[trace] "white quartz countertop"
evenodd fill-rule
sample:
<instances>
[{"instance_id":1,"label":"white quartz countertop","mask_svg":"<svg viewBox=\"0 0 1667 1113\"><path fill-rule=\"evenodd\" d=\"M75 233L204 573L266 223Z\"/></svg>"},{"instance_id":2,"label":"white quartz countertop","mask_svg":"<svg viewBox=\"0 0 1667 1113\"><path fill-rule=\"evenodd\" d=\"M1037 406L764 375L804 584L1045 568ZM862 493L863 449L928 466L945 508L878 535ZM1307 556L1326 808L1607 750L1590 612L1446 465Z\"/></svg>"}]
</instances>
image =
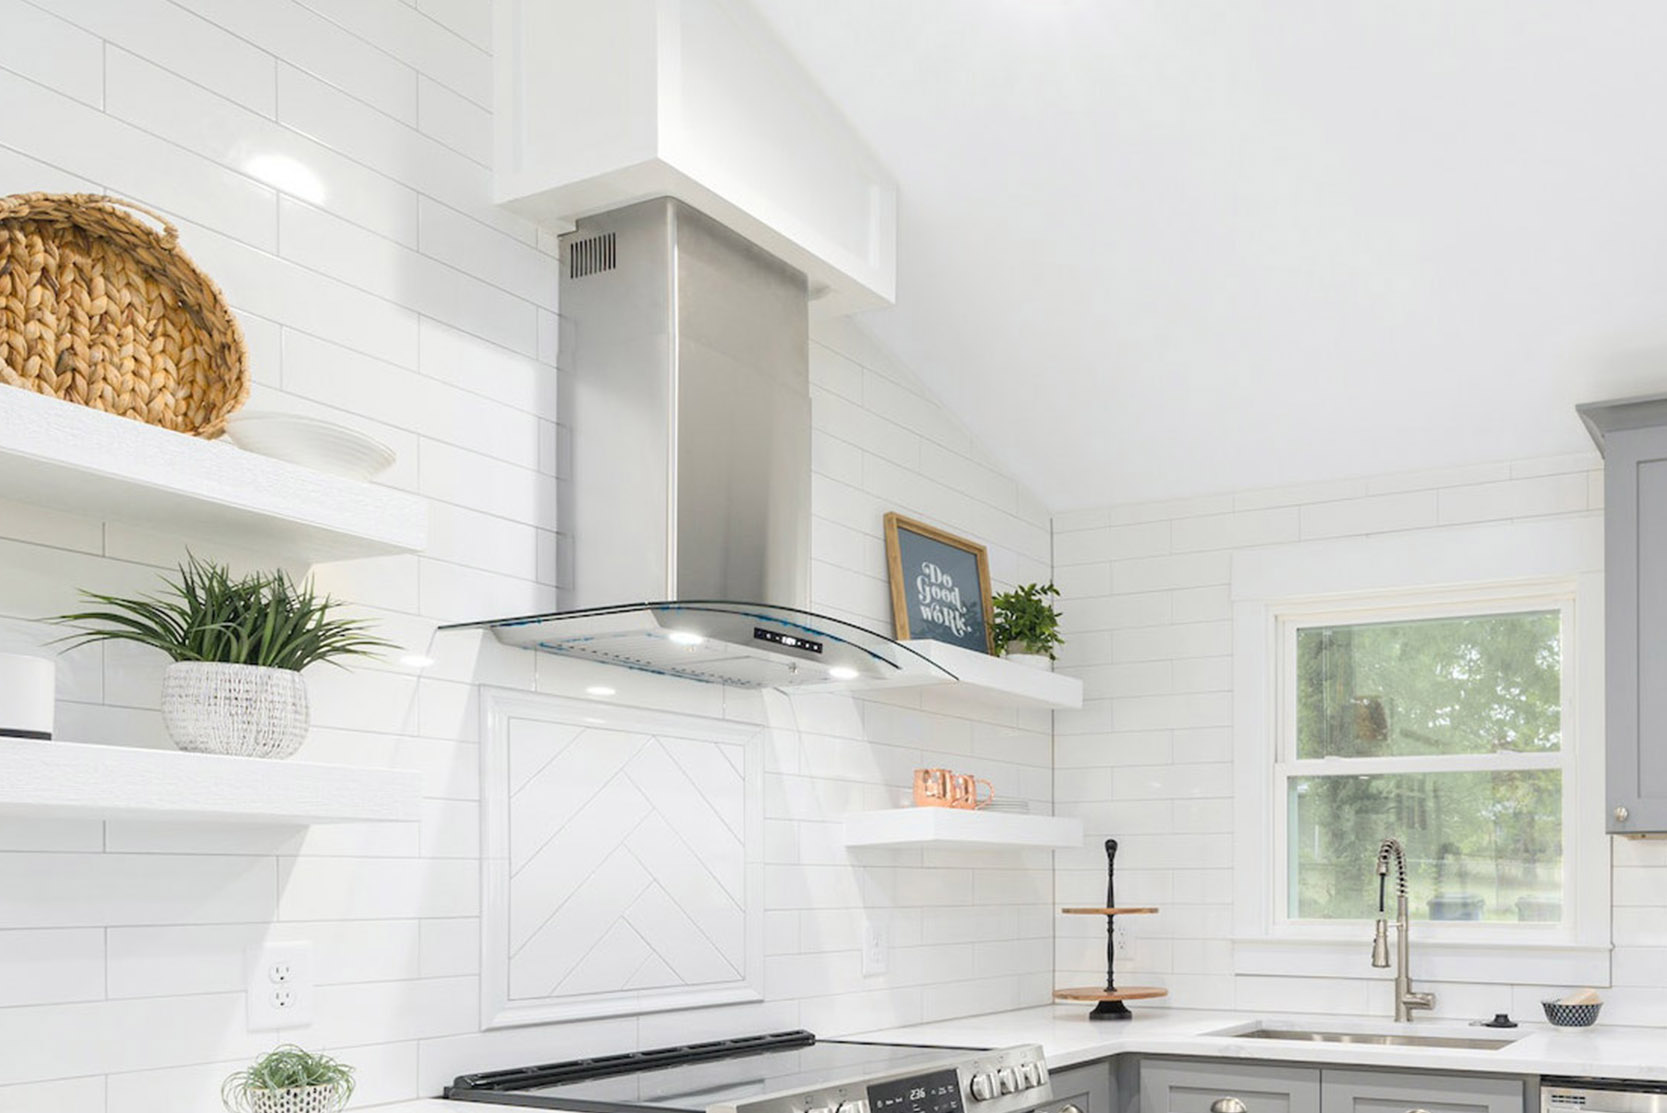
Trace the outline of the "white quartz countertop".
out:
<instances>
[{"instance_id":1,"label":"white quartz countertop","mask_svg":"<svg viewBox=\"0 0 1667 1113\"><path fill-rule=\"evenodd\" d=\"M1596 1026L1586 1029L1558 1029L1541 1022L1503 1031L1434 1019L1399 1025L1387 1019L1139 1008L1127 1021L1090 1021L1084 1005L1054 1005L863 1033L852 1038L952 1046L988 1047L1038 1042L1050 1066L1058 1068L1125 1053L1289 1061L1443 1071L1602 1078L1635 1081L1667 1081L1667 1029ZM1513 1044L1494 1050L1406 1047L1233 1038L1231 1034L1254 1027L1263 1020L1274 1026L1332 1031L1517 1039Z\"/></svg>"},{"instance_id":2,"label":"white quartz countertop","mask_svg":"<svg viewBox=\"0 0 1667 1113\"><path fill-rule=\"evenodd\" d=\"M1543 1023L1524 1024L1515 1030L1493 1030L1448 1021L1422 1020L1403 1025L1376 1018L1138 1008L1128 1021L1089 1021L1087 1005L1046 1006L833 1037L878 1041L983 1048L1040 1043L1051 1067L1059 1068L1126 1053L1384 1067L1453 1072L1557 1076L1667 1082L1667 1029L1597 1026L1587 1029L1557 1029ZM1233 1038L1232 1034L1258 1024L1336 1031L1517 1039L1509 1046L1495 1050L1400 1047ZM428 1099L377 1108L379 1113L436 1113L493 1107ZM511 1064L481 1064L483 1069Z\"/></svg>"}]
</instances>

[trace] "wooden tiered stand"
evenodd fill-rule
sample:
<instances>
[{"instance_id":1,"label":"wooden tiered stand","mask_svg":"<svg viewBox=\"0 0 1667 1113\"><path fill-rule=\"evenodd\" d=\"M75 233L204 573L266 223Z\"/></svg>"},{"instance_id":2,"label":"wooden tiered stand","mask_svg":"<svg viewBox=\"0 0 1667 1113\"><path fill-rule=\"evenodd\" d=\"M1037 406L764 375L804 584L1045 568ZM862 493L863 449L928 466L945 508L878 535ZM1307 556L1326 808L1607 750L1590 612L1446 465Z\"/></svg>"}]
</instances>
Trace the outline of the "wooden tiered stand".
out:
<instances>
[{"instance_id":1,"label":"wooden tiered stand","mask_svg":"<svg viewBox=\"0 0 1667 1113\"><path fill-rule=\"evenodd\" d=\"M1107 944L1106 951L1107 973L1105 987L1075 987L1054 990L1054 997L1061 1001L1098 1002L1089 1015L1092 1020L1114 1020L1129 1019L1133 1015L1123 1002L1130 1000L1153 999L1167 996L1169 990L1158 987L1117 987L1115 983L1115 918L1120 915L1140 915L1155 914L1160 910L1155 907L1117 907L1114 889L1115 856L1118 845L1116 839L1107 839L1105 845L1108 867L1106 907L1068 907L1061 910L1065 915L1104 915L1107 921Z\"/></svg>"}]
</instances>

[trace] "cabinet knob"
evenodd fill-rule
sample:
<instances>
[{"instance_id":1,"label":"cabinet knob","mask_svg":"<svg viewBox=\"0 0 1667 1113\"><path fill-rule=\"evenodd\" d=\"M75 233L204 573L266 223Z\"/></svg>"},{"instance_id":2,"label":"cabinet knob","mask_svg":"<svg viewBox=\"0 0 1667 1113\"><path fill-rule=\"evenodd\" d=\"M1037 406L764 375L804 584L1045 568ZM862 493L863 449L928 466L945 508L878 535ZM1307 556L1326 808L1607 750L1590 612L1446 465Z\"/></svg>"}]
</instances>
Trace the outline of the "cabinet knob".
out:
<instances>
[{"instance_id":1,"label":"cabinet knob","mask_svg":"<svg viewBox=\"0 0 1667 1113\"><path fill-rule=\"evenodd\" d=\"M1614 808L1613 816L1616 822L1621 823L1627 822L1630 816L1629 809L1623 805L1619 805Z\"/></svg>"},{"instance_id":2,"label":"cabinet knob","mask_svg":"<svg viewBox=\"0 0 1667 1113\"><path fill-rule=\"evenodd\" d=\"M1076 1104L1067 1104L1061 1108L1060 1113L1082 1113L1082 1110Z\"/></svg>"},{"instance_id":3,"label":"cabinet knob","mask_svg":"<svg viewBox=\"0 0 1667 1113\"><path fill-rule=\"evenodd\" d=\"M1210 1106L1210 1113L1247 1113L1247 1107L1243 1101L1236 1097L1222 1097L1213 1102Z\"/></svg>"}]
</instances>

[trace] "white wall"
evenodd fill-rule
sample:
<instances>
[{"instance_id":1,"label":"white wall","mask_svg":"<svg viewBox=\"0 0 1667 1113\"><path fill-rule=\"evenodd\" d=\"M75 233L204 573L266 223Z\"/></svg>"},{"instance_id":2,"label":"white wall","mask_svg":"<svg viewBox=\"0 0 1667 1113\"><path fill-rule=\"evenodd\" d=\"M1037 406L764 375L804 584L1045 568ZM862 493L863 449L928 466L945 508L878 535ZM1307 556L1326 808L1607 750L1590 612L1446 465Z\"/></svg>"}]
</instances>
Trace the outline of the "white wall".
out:
<instances>
[{"instance_id":1,"label":"white wall","mask_svg":"<svg viewBox=\"0 0 1667 1113\"><path fill-rule=\"evenodd\" d=\"M1175 502L1132 504L1055 518L1055 560L1068 641L1061 655L1063 666L1086 681L1086 707L1056 717L1056 792L1060 813L1081 815L1090 834L1090 849L1057 856L1060 898L1086 901L1104 886L1100 838L1119 837L1120 901L1162 905L1162 915L1123 921L1133 945L1120 979L1169 986L1174 1006L1387 1013L1391 1010L1389 984L1368 966L1368 940L1361 940L1358 977L1235 976L1232 939L1244 919L1234 905L1236 848L1241 841L1262 841L1235 812L1234 626L1230 584L1234 555L1257 547L1389 533L1412 540L1440 538L1476 523L1592 519L1602 507L1602 462L1594 453L1429 473L1394 475L1306 487L1241 492ZM1667 846L1615 839L1612 876L1613 990L1606 990L1605 1022L1667 1024L1660 987L1667 982ZM1472 1017L1505 1010L1534 1019L1543 990L1537 987L1420 980L1439 994L1437 1016ZM1056 953L1062 979L1090 978L1103 969L1103 932L1063 924Z\"/></svg>"},{"instance_id":2,"label":"white wall","mask_svg":"<svg viewBox=\"0 0 1667 1113\"><path fill-rule=\"evenodd\" d=\"M426 785L422 823L295 830L160 824L0 820L0 1112L215 1109L218 1078L275 1040L243 1030L242 946L262 938L311 939L318 973L317 1023L285 1036L335 1051L360 1067L362 1106L430 1093L457 1071L798 1024L825 1033L1044 1001L1051 977L1051 870L1048 858L874 851L855 862L835 842L840 814L898 798L917 763L964 766L1045 807L1052 796L1047 715L990 720L961 713L939 692L866 700L801 696L766 757L766 1004L479 1034L479 779L477 682L565 692L584 675L471 637L431 637L436 623L547 607L558 583L555 262L551 238L490 205L487 5L446 0L79 0L73 5L0 0L0 191L108 190L164 210L181 225L184 245L224 288L249 334L256 406L314 413L365 429L400 453L386 481L429 498L432 542L426 554L320 567L320 582L439 663L421 675L389 665L310 674L316 726L302 759L417 768ZM815 605L887 629L880 514L895 508L989 542L998 581L1044 578L1050 562L1048 518L912 381L849 329L833 328L813 348ZM33 620L72 608L75 588L142 591L190 540L13 504L0 504L0 647L41 646L59 632ZM139 651L92 647L61 658L59 724L64 739L166 746L156 705L161 662ZM857 929L868 910L887 914L893 947L891 975L864 980L857 969ZM686 688L653 690L649 702L745 719L759 706ZM248 568L265 554L205 550Z\"/></svg>"}]
</instances>

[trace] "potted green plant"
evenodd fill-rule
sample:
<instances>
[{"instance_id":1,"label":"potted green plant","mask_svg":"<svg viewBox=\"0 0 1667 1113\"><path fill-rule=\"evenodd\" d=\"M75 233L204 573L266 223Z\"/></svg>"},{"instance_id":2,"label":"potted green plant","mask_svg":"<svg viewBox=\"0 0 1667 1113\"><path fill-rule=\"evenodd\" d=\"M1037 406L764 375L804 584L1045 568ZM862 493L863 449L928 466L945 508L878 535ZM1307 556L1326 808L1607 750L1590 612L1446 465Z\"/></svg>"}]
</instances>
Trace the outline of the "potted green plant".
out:
<instances>
[{"instance_id":1,"label":"potted green plant","mask_svg":"<svg viewBox=\"0 0 1667 1113\"><path fill-rule=\"evenodd\" d=\"M1054 658L1054 650L1065 641L1059 633L1059 614L1048 599L1060 594L1051 582L1047 584L1027 584L993 597L992 641L1003 655L1019 663L1046 668Z\"/></svg>"},{"instance_id":2,"label":"potted green plant","mask_svg":"<svg viewBox=\"0 0 1667 1113\"><path fill-rule=\"evenodd\" d=\"M222 1103L230 1113L336 1113L345 1107L354 1090L354 1068L323 1054L315 1054L295 1045L284 1045L262 1056L248 1067L227 1077L222 1086Z\"/></svg>"},{"instance_id":3,"label":"potted green plant","mask_svg":"<svg viewBox=\"0 0 1667 1113\"><path fill-rule=\"evenodd\" d=\"M106 641L131 641L161 650L174 660L163 675L162 712L170 736L182 750L259 757L287 758L301 746L309 727L306 688L300 670L312 664L390 648L392 644L371 635L366 621L331 616L338 604L279 570L234 577L226 567L190 556L161 595L126 598L83 591L83 596L104 608L60 616L58 622L79 627L82 632L65 639L75 644Z\"/></svg>"}]
</instances>

